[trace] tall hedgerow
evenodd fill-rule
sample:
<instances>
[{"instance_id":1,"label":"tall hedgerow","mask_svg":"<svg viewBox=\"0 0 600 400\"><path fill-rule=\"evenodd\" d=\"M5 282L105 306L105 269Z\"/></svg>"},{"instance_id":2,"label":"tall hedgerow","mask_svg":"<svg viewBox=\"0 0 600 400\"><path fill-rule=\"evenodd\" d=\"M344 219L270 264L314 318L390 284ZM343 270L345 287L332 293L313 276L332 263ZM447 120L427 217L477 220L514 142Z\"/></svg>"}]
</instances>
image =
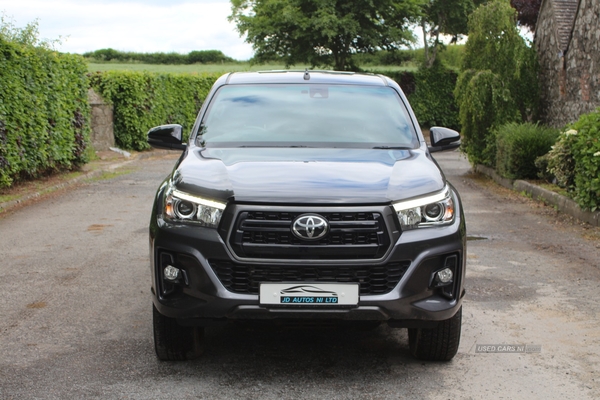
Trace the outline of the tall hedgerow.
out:
<instances>
[{"instance_id":1,"label":"tall hedgerow","mask_svg":"<svg viewBox=\"0 0 600 400\"><path fill-rule=\"evenodd\" d=\"M516 23L515 9L511 8L508 0L493 0L477 8L469 19L469 37L465 47L462 71L458 79L455 94L460 111L463 140L462 148L472 164L480 163L495 166L495 139L493 135L494 129L506 123L533 121L537 121L538 99L537 65L535 49L520 36Z\"/></svg>"},{"instance_id":2,"label":"tall hedgerow","mask_svg":"<svg viewBox=\"0 0 600 400\"><path fill-rule=\"evenodd\" d=\"M434 126L442 126L458 130L460 130L460 126L458 116L458 108L453 93L457 78L457 73L446 67L438 60L432 66L428 68L422 65L415 75L415 92L408 96L410 103L422 127L427 128Z\"/></svg>"},{"instance_id":3,"label":"tall hedgerow","mask_svg":"<svg viewBox=\"0 0 600 400\"><path fill-rule=\"evenodd\" d=\"M37 21L22 28L16 28L2 16L0 27L0 188L10 187L14 181L35 177L55 171L77 167L87 161L86 147L89 140L89 107L87 97L88 82L86 76L87 66L82 57L76 55L62 54L52 50L50 42L38 40Z\"/></svg>"},{"instance_id":4,"label":"tall hedgerow","mask_svg":"<svg viewBox=\"0 0 600 400\"><path fill-rule=\"evenodd\" d=\"M180 74L159 74L147 72L125 71L97 72L90 75L90 84L104 99L113 104L114 110L114 134L117 145L125 149L142 150L149 148L146 139L146 134L149 129L155 126L172 123L182 124L186 133L190 130L201 106L210 89L220 74L204 74L200 75Z\"/></svg>"}]
</instances>

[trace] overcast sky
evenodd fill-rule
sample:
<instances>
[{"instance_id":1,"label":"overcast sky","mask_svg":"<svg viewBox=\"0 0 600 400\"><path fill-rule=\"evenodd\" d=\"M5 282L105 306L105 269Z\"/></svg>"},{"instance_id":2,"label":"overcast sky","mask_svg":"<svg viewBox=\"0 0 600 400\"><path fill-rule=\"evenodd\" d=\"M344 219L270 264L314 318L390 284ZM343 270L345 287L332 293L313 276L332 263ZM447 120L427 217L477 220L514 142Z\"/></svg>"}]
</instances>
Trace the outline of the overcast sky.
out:
<instances>
[{"instance_id":1,"label":"overcast sky","mask_svg":"<svg viewBox=\"0 0 600 400\"><path fill-rule=\"evenodd\" d=\"M187 53L193 50L220 50L226 55L239 60L252 58L253 52L250 44L245 43L236 30L234 25L226 20L232 9L228 0L0 0L0 14L4 13L17 27L22 27L38 18L40 39L62 39L63 44L57 47L59 51L79 54L104 48L136 52L172 52Z\"/></svg>"}]
</instances>

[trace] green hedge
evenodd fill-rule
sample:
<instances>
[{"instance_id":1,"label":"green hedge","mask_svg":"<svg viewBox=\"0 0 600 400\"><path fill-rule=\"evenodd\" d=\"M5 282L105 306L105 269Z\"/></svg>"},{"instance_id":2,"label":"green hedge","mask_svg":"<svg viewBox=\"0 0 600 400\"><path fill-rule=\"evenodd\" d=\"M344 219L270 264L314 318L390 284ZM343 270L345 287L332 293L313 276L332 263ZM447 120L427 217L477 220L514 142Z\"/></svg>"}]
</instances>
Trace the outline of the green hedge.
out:
<instances>
[{"instance_id":1,"label":"green hedge","mask_svg":"<svg viewBox=\"0 0 600 400\"><path fill-rule=\"evenodd\" d=\"M147 131L154 126L172 123L181 124L186 132L190 130L205 98L213 84L221 74L205 74L201 75L179 74L160 74L145 72L121 71L111 71L94 73L89 75L92 88L114 106L114 133L116 142L119 147L132 150L142 150L150 148L146 140Z\"/></svg>"},{"instance_id":2,"label":"green hedge","mask_svg":"<svg viewBox=\"0 0 600 400\"><path fill-rule=\"evenodd\" d=\"M420 68L417 72L405 71L373 71L373 73L381 74L389 77L398 83L407 97L422 128L428 128L432 126L443 126L454 129L460 130L460 126L458 114L458 109L453 92L458 74L438 63L431 68Z\"/></svg>"},{"instance_id":3,"label":"green hedge","mask_svg":"<svg viewBox=\"0 0 600 400\"><path fill-rule=\"evenodd\" d=\"M438 61L430 68L421 67L415 75L415 92L408 96L411 105L419 122L423 128L429 128L433 126L442 126L457 130L461 130L458 115L458 107L454 97L453 91L457 80L457 73L452 70L445 67L442 63Z\"/></svg>"},{"instance_id":4,"label":"green hedge","mask_svg":"<svg viewBox=\"0 0 600 400\"><path fill-rule=\"evenodd\" d=\"M559 134L559 130L530 123L509 123L499 127L495 132L496 140L496 169L501 176L511 179L535 179L538 175L539 171L535 164L535 160L549 151L557 139Z\"/></svg>"},{"instance_id":5,"label":"green hedge","mask_svg":"<svg viewBox=\"0 0 600 400\"><path fill-rule=\"evenodd\" d=\"M86 76L87 66L82 56L63 54L43 48L9 41L0 35L0 188L9 187L14 181L35 177L57 170L73 168L86 162L86 147L89 140L89 107L87 97L88 82Z\"/></svg>"},{"instance_id":6,"label":"green hedge","mask_svg":"<svg viewBox=\"0 0 600 400\"><path fill-rule=\"evenodd\" d=\"M401 88L406 96L409 96L416 91L416 82L415 73L411 71L397 71L390 70L388 71L382 70L380 71L365 71L371 73L384 75L394 80Z\"/></svg>"}]
</instances>

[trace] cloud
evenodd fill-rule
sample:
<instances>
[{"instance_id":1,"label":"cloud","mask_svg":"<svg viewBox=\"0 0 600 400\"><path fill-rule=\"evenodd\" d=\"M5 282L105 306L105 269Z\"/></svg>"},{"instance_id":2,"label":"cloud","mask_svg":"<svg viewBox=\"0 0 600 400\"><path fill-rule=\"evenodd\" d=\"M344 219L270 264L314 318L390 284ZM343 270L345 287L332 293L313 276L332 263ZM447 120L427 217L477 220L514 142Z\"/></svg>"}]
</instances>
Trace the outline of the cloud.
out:
<instances>
[{"instance_id":1,"label":"cloud","mask_svg":"<svg viewBox=\"0 0 600 400\"><path fill-rule=\"evenodd\" d=\"M226 0L183 1L137 0L122 1L116 0L21 0L17 2L13 0L0 0L0 11L13 18L16 26L23 26L38 18L41 39L55 39L62 38L63 43L57 50L73 53L80 53L105 48L112 48L123 51L146 52L172 52L187 53L193 50L221 50L227 55L237 59L249 59L252 55L251 46L243 41L235 29L235 25L226 20L231 11L230 1Z\"/></svg>"}]
</instances>

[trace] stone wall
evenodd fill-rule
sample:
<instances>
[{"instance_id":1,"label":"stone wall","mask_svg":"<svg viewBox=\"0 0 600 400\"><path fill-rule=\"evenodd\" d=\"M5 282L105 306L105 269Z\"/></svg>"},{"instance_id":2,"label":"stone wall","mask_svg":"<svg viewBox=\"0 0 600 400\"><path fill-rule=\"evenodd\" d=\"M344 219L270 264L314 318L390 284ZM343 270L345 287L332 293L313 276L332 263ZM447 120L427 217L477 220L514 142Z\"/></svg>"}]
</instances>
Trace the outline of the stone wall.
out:
<instances>
[{"instance_id":1,"label":"stone wall","mask_svg":"<svg viewBox=\"0 0 600 400\"><path fill-rule=\"evenodd\" d=\"M88 90L88 98L91 108L91 123L92 127L91 138L91 144L96 151L103 151L115 146L113 123L113 106L106 103L101 96L96 93L91 89Z\"/></svg>"},{"instance_id":2,"label":"stone wall","mask_svg":"<svg viewBox=\"0 0 600 400\"><path fill-rule=\"evenodd\" d=\"M576 12L572 33L566 47L562 48L558 19L562 17L560 8L563 4L557 0L543 0L536 30L535 44L538 52L538 59L540 63L540 73L543 119L546 124L556 127L561 127L578 119L580 115L594 110L600 106L600 26L599 22L600 12L600 2L596 0L580 0Z\"/></svg>"}]
</instances>

